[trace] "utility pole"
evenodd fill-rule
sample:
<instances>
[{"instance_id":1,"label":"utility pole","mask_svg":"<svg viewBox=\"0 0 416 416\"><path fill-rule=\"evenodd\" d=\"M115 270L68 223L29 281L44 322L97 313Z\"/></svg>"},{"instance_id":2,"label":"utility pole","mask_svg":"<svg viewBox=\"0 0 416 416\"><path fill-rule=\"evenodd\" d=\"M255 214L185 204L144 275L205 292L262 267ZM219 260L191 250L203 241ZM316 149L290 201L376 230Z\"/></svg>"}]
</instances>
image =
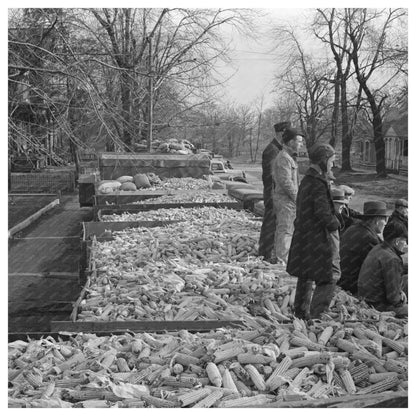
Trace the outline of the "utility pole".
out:
<instances>
[{"instance_id":1,"label":"utility pole","mask_svg":"<svg viewBox=\"0 0 416 416\"><path fill-rule=\"evenodd\" d=\"M153 71L152 40L152 36L148 36L147 38L149 49L149 57L148 70L149 74L148 91L148 97L149 95L148 104L148 119L147 140L147 148L148 152L151 152L152 140L153 115Z\"/></svg>"}]
</instances>

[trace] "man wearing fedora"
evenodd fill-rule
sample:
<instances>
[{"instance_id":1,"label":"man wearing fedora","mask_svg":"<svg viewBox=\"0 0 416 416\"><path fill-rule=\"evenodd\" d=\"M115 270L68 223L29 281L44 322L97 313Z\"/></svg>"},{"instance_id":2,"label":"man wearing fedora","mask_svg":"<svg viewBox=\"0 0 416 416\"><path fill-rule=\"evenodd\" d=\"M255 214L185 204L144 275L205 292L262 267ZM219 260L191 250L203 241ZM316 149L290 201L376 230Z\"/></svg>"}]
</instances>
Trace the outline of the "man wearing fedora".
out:
<instances>
[{"instance_id":1,"label":"man wearing fedora","mask_svg":"<svg viewBox=\"0 0 416 416\"><path fill-rule=\"evenodd\" d=\"M357 285L360 269L367 255L371 249L382 241L380 237L387 222L388 217L386 204L381 201L369 201L364 203L362 221L349 227L341 237L340 245L341 271L341 277L337 284L342 288L356 297L358 289Z\"/></svg>"},{"instance_id":2,"label":"man wearing fedora","mask_svg":"<svg viewBox=\"0 0 416 416\"><path fill-rule=\"evenodd\" d=\"M274 235L276 226L275 219L275 213L273 208L272 191L273 184L272 181L272 163L281 149L283 148L275 136L272 141L267 145L262 154L262 170L263 192L264 209L263 220L260 234L258 255L263 257L267 262L271 260L274 244ZM290 122L282 122L274 125L274 128L276 135L283 131L286 128L290 127Z\"/></svg>"},{"instance_id":3,"label":"man wearing fedora","mask_svg":"<svg viewBox=\"0 0 416 416\"><path fill-rule=\"evenodd\" d=\"M368 254L360 270L358 281L358 296L362 298L370 305L380 311L394 311L398 317L403 317L408 315L407 297L403 290L404 277L406 281L408 276L404 276L403 262L401 257L407 250L407 239L408 235L407 228L403 223L397 222L389 222L385 227L383 233L384 241L373 248Z\"/></svg>"}]
</instances>

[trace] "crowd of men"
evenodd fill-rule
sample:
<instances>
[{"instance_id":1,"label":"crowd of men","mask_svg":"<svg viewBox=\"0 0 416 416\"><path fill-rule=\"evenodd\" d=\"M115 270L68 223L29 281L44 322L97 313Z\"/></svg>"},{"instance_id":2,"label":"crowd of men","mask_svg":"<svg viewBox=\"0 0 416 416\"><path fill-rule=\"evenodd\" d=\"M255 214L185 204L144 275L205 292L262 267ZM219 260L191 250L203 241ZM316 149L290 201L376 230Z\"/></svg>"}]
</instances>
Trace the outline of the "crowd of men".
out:
<instances>
[{"instance_id":1,"label":"crowd of men","mask_svg":"<svg viewBox=\"0 0 416 416\"><path fill-rule=\"evenodd\" d=\"M392 214L388 215L386 203L382 201L366 201L361 213L348 207L355 190L345 184L336 184L332 171L335 160L335 150L328 144L318 142L308 149L310 166L300 181L297 158L304 136L287 123L279 123L274 126L276 137L264 150L262 160L265 209L259 244L259 255L270 263L284 263L289 274L297 277L297 282L294 306L296 317L303 319L319 319L327 310L338 286L380 311L394 311L397 317L407 316L407 270L404 265L402 256L407 252L408 233L407 229L408 205L406 198L397 200ZM281 141L277 138L281 134Z\"/></svg>"}]
</instances>

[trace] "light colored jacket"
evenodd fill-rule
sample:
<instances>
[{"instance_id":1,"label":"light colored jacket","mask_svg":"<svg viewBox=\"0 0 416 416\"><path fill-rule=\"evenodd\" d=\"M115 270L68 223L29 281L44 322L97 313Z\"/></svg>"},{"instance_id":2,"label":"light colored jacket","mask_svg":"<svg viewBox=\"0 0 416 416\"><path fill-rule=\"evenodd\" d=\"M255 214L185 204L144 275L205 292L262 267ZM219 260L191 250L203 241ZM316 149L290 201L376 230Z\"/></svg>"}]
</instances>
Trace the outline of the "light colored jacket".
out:
<instances>
[{"instance_id":1,"label":"light colored jacket","mask_svg":"<svg viewBox=\"0 0 416 416\"><path fill-rule=\"evenodd\" d=\"M290 156L286 147L284 146L282 150L278 154L275 159L272 166L273 190L273 195L279 199L283 196L285 196L294 203L296 203L296 199L299 186L298 165L296 161Z\"/></svg>"}]
</instances>

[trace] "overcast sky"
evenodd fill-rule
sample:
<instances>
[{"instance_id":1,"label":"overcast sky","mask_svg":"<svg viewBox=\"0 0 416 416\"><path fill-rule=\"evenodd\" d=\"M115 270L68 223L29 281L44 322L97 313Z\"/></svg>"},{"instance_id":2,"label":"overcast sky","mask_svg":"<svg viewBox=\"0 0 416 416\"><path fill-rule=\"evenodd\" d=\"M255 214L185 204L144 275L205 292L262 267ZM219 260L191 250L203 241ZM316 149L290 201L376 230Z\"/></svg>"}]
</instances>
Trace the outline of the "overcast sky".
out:
<instances>
[{"instance_id":1,"label":"overcast sky","mask_svg":"<svg viewBox=\"0 0 416 416\"><path fill-rule=\"evenodd\" d=\"M231 55L232 61L232 66L228 67L221 66L221 70L231 75L234 74L231 79L227 82L226 93L230 101L240 104L249 104L263 96L266 107L273 103L273 78L278 66L276 55L273 51L274 44L270 34L271 28L277 24L290 21L290 23L296 25L296 23L301 21L305 13L306 9L261 9L261 15L256 20L257 25L256 32L256 39L249 39L235 32L232 41L235 48Z\"/></svg>"}]
</instances>

